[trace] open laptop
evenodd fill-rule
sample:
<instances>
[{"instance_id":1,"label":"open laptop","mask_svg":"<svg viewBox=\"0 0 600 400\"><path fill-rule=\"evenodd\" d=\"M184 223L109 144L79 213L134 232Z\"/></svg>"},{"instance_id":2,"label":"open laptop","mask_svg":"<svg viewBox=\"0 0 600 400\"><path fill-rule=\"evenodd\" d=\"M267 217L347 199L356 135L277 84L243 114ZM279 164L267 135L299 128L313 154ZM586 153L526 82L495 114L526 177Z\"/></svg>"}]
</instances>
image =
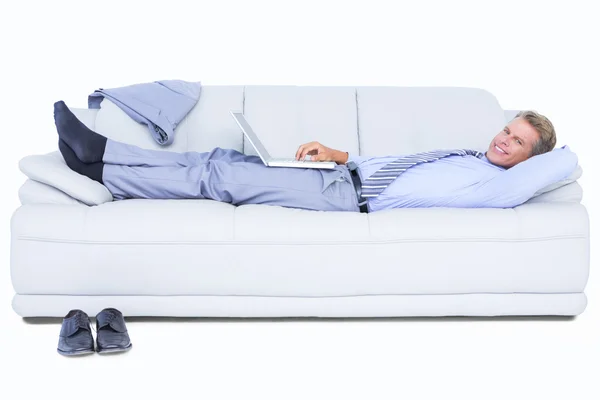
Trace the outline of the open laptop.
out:
<instances>
[{"instance_id":1,"label":"open laptop","mask_svg":"<svg viewBox=\"0 0 600 400\"><path fill-rule=\"evenodd\" d=\"M233 117L262 160L265 165L269 167L280 167L303 168L334 169L336 165L336 162L330 161L307 161L297 160L293 157L289 158L272 158L258 138L244 117L242 112L230 110L230 112Z\"/></svg>"}]
</instances>

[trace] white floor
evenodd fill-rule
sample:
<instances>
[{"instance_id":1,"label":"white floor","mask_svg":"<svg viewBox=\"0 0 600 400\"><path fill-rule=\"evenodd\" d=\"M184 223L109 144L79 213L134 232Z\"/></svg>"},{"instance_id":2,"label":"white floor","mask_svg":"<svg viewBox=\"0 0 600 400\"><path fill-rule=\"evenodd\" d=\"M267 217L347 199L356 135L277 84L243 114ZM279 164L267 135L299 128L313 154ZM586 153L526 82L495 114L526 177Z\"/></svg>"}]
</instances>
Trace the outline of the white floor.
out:
<instances>
[{"instance_id":1,"label":"white floor","mask_svg":"<svg viewBox=\"0 0 600 400\"><path fill-rule=\"evenodd\" d=\"M191 396L214 399L245 398L255 393L263 399L367 399L396 398L400 394L409 395L411 399L438 398L454 392L467 399L561 398L598 399L597 367L600 356L599 336L598 278L594 277L589 286L589 305L584 313L574 318L547 317L449 318L346 320L288 319L284 320L164 319L133 318L126 321L134 347L128 353L108 356L92 355L74 359L57 355L56 350L61 319L24 321L10 309L10 289L4 280L0 308L2 324L1 357L6 379L2 385L3 391L12 393L27 392L26 399L66 391L79 398L108 398L114 395Z\"/></svg>"}]
</instances>

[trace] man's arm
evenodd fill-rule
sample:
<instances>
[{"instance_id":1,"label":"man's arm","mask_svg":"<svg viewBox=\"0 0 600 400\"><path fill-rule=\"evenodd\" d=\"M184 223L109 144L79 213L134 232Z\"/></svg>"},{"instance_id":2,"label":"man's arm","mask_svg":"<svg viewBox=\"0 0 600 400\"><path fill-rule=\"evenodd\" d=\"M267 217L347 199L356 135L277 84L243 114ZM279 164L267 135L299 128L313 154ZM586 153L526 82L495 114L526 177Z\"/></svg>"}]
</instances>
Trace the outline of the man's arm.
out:
<instances>
[{"instance_id":1,"label":"man's arm","mask_svg":"<svg viewBox=\"0 0 600 400\"><path fill-rule=\"evenodd\" d=\"M343 152L343 160L342 164L352 161L359 167L362 162L364 162L377 157L367 156L359 156L352 153L347 152Z\"/></svg>"},{"instance_id":2,"label":"man's arm","mask_svg":"<svg viewBox=\"0 0 600 400\"><path fill-rule=\"evenodd\" d=\"M492 207L508 208L517 206L528 200L539 190L551 184L566 178L571 175L578 165L578 157L566 145L561 148L550 151L546 153L534 156L500 173L475 190L475 194L480 196L479 200L487 206Z\"/></svg>"},{"instance_id":3,"label":"man's arm","mask_svg":"<svg viewBox=\"0 0 600 400\"><path fill-rule=\"evenodd\" d=\"M349 161L354 161L357 165L364 161L365 161L376 157L362 157L353 155L346 152L327 147L316 141L315 141L300 145L296 152L295 159L298 160L304 160L306 155L311 155L311 160L320 161L333 161L340 165L345 164Z\"/></svg>"},{"instance_id":4,"label":"man's arm","mask_svg":"<svg viewBox=\"0 0 600 400\"><path fill-rule=\"evenodd\" d=\"M337 150L336 151L334 158L334 161L339 165L346 164L346 163L348 160L348 152L345 152Z\"/></svg>"},{"instance_id":5,"label":"man's arm","mask_svg":"<svg viewBox=\"0 0 600 400\"><path fill-rule=\"evenodd\" d=\"M342 164L346 164L351 161L353 161L357 166L361 163L370 159L375 158L373 157L359 156L352 154L348 152L338 151L336 149L336 153L334 159L335 162L340 165Z\"/></svg>"}]
</instances>

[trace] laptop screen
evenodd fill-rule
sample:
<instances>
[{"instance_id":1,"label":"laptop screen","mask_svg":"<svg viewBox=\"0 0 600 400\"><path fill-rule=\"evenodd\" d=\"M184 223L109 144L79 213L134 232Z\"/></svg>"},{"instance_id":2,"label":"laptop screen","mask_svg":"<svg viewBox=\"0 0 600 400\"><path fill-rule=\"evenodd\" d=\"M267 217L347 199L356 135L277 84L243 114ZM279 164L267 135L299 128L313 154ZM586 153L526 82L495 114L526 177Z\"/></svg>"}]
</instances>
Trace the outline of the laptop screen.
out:
<instances>
[{"instance_id":1,"label":"laptop screen","mask_svg":"<svg viewBox=\"0 0 600 400\"><path fill-rule=\"evenodd\" d=\"M271 158L268 152L259 139L241 112L230 111L230 112L240 127L243 132L257 152L259 156L263 159L263 162L265 162Z\"/></svg>"}]
</instances>

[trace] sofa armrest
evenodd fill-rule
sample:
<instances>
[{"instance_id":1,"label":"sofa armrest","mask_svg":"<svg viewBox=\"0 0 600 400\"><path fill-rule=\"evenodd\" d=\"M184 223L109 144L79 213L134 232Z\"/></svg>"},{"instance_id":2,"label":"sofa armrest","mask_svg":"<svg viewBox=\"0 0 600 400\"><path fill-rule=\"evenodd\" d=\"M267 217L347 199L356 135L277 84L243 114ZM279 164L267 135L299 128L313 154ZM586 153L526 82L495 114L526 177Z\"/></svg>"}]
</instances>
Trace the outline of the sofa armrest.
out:
<instances>
[{"instance_id":1,"label":"sofa armrest","mask_svg":"<svg viewBox=\"0 0 600 400\"><path fill-rule=\"evenodd\" d=\"M43 155L32 155L24 157L19 163L19 168L26 176L32 180L52 187L64 193L72 198L90 206L102 204L113 200L112 194L105 186L83 175L76 173L67 166L60 152L56 151L51 153ZM27 201L34 202L35 200L30 196ZM47 200L41 200L42 203Z\"/></svg>"}]
</instances>

